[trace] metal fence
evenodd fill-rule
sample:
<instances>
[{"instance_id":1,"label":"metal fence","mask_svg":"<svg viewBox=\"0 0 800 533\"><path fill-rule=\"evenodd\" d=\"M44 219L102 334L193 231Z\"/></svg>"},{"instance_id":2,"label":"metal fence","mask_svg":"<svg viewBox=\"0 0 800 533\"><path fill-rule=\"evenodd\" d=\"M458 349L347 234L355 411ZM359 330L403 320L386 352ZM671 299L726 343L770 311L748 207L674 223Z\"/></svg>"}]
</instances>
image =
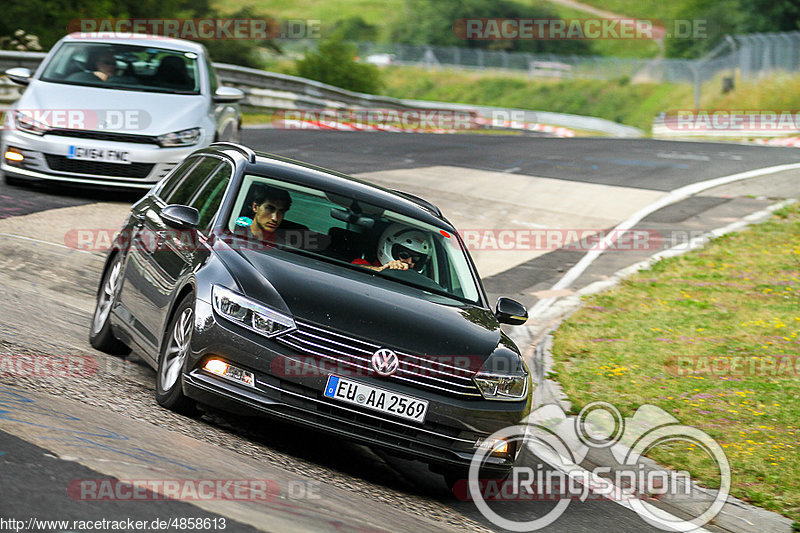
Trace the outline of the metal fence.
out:
<instances>
[{"instance_id":1,"label":"metal fence","mask_svg":"<svg viewBox=\"0 0 800 533\"><path fill-rule=\"evenodd\" d=\"M795 72L800 70L800 31L793 32L740 35L733 37L737 49L733 51L737 65L743 78L752 79L777 71Z\"/></svg>"},{"instance_id":2,"label":"metal fence","mask_svg":"<svg viewBox=\"0 0 800 533\"><path fill-rule=\"evenodd\" d=\"M361 42L356 43L360 60L382 65L391 64L420 66L429 68L484 69L501 69L526 73L531 77L582 78L610 80L628 77L633 81L672 82L696 82L711 79L722 71L738 72L742 79L753 79L779 71L800 72L800 32L785 32L728 36L713 50L702 59L673 59L659 58L647 59L510 52L474 48ZM300 55L306 50L315 48L316 41L294 41L281 43L290 54Z\"/></svg>"}]
</instances>

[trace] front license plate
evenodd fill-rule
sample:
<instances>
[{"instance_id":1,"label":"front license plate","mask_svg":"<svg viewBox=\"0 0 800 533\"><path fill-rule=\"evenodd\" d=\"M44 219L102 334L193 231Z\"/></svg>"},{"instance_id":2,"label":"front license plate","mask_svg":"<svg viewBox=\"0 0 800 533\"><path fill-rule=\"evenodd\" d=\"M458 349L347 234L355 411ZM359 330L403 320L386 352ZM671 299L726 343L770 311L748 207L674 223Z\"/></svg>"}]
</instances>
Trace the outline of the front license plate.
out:
<instances>
[{"instance_id":1,"label":"front license plate","mask_svg":"<svg viewBox=\"0 0 800 533\"><path fill-rule=\"evenodd\" d=\"M333 375L329 375L323 396L385 413L421 423L424 421L428 406L428 401L396 393Z\"/></svg>"},{"instance_id":2,"label":"front license plate","mask_svg":"<svg viewBox=\"0 0 800 533\"><path fill-rule=\"evenodd\" d=\"M69 152L67 156L70 159L94 161L99 161L111 163L131 164L129 151L76 146L74 145L69 147Z\"/></svg>"}]
</instances>

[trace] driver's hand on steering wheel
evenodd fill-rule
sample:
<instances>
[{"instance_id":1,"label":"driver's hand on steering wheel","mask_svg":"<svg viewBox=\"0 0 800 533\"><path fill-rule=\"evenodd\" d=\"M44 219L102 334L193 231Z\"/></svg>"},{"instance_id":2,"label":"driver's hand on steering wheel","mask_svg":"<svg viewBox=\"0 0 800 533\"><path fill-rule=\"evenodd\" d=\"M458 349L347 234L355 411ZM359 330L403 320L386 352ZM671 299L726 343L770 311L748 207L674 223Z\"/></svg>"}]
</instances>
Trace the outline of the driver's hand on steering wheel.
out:
<instances>
[{"instance_id":1,"label":"driver's hand on steering wheel","mask_svg":"<svg viewBox=\"0 0 800 533\"><path fill-rule=\"evenodd\" d=\"M405 262L398 260L392 260L385 264L380 267L378 271L382 271L386 269L399 270L406 270L409 268L409 264Z\"/></svg>"}]
</instances>

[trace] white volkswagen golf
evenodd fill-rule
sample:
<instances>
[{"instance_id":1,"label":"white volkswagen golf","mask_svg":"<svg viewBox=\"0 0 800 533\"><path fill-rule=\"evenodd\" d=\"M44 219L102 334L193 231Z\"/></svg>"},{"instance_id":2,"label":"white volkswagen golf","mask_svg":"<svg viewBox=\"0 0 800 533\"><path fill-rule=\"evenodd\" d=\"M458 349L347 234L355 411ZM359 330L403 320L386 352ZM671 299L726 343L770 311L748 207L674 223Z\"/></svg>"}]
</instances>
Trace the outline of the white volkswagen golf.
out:
<instances>
[{"instance_id":1,"label":"white volkswagen golf","mask_svg":"<svg viewBox=\"0 0 800 533\"><path fill-rule=\"evenodd\" d=\"M91 185L145 189L151 187L190 153L215 141L238 141L241 120L238 102L245 94L236 88L220 87L206 49L200 44L176 39L139 35L128 38L107 38L100 34L82 34L65 36L51 50L33 74L26 68L10 68L5 74L16 83L27 86L22 96L5 114L0 165L7 182L43 180Z\"/></svg>"}]
</instances>

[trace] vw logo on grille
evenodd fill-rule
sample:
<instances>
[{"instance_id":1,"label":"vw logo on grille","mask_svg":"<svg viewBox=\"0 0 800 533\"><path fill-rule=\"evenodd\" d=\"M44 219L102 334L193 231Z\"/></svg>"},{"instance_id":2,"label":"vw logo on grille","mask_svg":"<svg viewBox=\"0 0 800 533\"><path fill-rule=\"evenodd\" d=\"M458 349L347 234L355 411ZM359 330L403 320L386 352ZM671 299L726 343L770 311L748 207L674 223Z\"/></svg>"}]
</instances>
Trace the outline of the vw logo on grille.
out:
<instances>
[{"instance_id":1,"label":"vw logo on grille","mask_svg":"<svg viewBox=\"0 0 800 533\"><path fill-rule=\"evenodd\" d=\"M382 376L389 376L396 372L400 363L396 353L389 349L381 348L374 353L371 360L372 366L376 373Z\"/></svg>"}]
</instances>

